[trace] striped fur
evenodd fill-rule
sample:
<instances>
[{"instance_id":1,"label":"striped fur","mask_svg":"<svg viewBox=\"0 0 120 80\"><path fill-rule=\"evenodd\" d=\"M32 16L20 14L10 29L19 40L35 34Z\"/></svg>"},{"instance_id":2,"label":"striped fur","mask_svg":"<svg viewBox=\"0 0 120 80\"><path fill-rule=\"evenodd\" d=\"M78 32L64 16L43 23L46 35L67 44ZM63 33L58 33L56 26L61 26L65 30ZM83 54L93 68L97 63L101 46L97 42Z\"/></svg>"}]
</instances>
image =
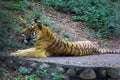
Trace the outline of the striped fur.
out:
<instances>
[{"instance_id":1,"label":"striped fur","mask_svg":"<svg viewBox=\"0 0 120 80\"><path fill-rule=\"evenodd\" d=\"M27 39L31 39L31 40L35 38L36 38L35 46L34 50L33 48L31 49L22 50L18 52L10 54L14 56L25 57L39 57L56 56L82 56L86 55L101 54L115 53L119 53L119 51L113 51L106 49L100 49L93 44L92 42L88 41L71 42L64 42L59 39L57 39L55 35L44 25L39 22L36 21L33 23L28 27L23 30L22 29L23 37L24 41L27 41ZM33 34L37 36L36 37L32 37L31 35Z\"/></svg>"}]
</instances>

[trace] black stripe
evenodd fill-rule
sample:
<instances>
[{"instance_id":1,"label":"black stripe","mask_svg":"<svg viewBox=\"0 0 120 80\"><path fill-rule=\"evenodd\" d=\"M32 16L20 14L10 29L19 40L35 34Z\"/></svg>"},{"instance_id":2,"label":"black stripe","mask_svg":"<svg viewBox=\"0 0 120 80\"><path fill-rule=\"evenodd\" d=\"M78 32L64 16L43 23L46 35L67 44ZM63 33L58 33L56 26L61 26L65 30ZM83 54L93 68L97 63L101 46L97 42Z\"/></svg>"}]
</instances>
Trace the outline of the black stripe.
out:
<instances>
[{"instance_id":1,"label":"black stripe","mask_svg":"<svg viewBox=\"0 0 120 80\"><path fill-rule=\"evenodd\" d=\"M61 57L64 53L64 49L66 52L66 45L67 44L63 43L64 47L62 51L61 52Z\"/></svg>"},{"instance_id":2,"label":"black stripe","mask_svg":"<svg viewBox=\"0 0 120 80\"><path fill-rule=\"evenodd\" d=\"M81 48L79 48L80 54L82 57L83 53L83 52Z\"/></svg>"},{"instance_id":3,"label":"black stripe","mask_svg":"<svg viewBox=\"0 0 120 80\"><path fill-rule=\"evenodd\" d=\"M71 49L72 50L68 53L71 55L75 54L73 53L72 52L74 47L72 46L75 44L71 43L72 44Z\"/></svg>"},{"instance_id":4,"label":"black stripe","mask_svg":"<svg viewBox=\"0 0 120 80\"><path fill-rule=\"evenodd\" d=\"M68 42L63 44L65 45L65 50L62 55L66 55L66 53L68 49L67 45L68 47Z\"/></svg>"},{"instance_id":5,"label":"black stripe","mask_svg":"<svg viewBox=\"0 0 120 80\"><path fill-rule=\"evenodd\" d=\"M87 50L86 52L87 46L85 45L87 45L85 41L84 45L84 49L82 50L84 50L84 54L87 55Z\"/></svg>"},{"instance_id":6,"label":"black stripe","mask_svg":"<svg viewBox=\"0 0 120 80\"><path fill-rule=\"evenodd\" d=\"M73 47L73 43L71 41L72 46L70 47Z\"/></svg>"},{"instance_id":7,"label":"black stripe","mask_svg":"<svg viewBox=\"0 0 120 80\"><path fill-rule=\"evenodd\" d=\"M62 42L60 40L60 45L58 46L59 48L59 53L57 54L61 55L61 54Z\"/></svg>"},{"instance_id":8,"label":"black stripe","mask_svg":"<svg viewBox=\"0 0 120 80\"><path fill-rule=\"evenodd\" d=\"M76 47L75 45L73 55L78 55L79 57L80 53L80 50L78 46L80 44L76 44Z\"/></svg>"},{"instance_id":9,"label":"black stripe","mask_svg":"<svg viewBox=\"0 0 120 80\"><path fill-rule=\"evenodd\" d=\"M75 48L78 49L78 46L77 43Z\"/></svg>"},{"instance_id":10,"label":"black stripe","mask_svg":"<svg viewBox=\"0 0 120 80\"><path fill-rule=\"evenodd\" d=\"M50 39L51 39L51 35L47 29L47 34Z\"/></svg>"},{"instance_id":11,"label":"black stripe","mask_svg":"<svg viewBox=\"0 0 120 80\"><path fill-rule=\"evenodd\" d=\"M67 53L69 46L68 42L67 41L66 48L66 49L64 53L65 57L67 54Z\"/></svg>"},{"instance_id":12,"label":"black stripe","mask_svg":"<svg viewBox=\"0 0 120 80\"><path fill-rule=\"evenodd\" d=\"M85 50L85 43L83 43L83 45L81 49L82 49L82 55L86 55Z\"/></svg>"},{"instance_id":13,"label":"black stripe","mask_svg":"<svg viewBox=\"0 0 120 80\"><path fill-rule=\"evenodd\" d=\"M58 40L56 40L57 44L56 43L52 45L55 45L54 47L51 48L53 49L58 46L59 44ZM56 44L56 45L55 44Z\"/></svg>"},{"instance_id":14,"label":"black stripe","mask_svg":"<svg viewBox=\"0 0 120 80\"><path fill-rule=\"evenodd\" d=\"M74 57L76 53L77 55L78 50L76 50L75 46L73 51L74 51L72 54Z\"/></svg>"},{"instance_id":15,"label":"black stripe","mask_svg":"<svg viewBox=\"0 0 120 80\"><path fill-rule=\"evenodd\" d=\"M51 49L51 48L54 44L54 42L55 44L57 40L54 40L51 45L47 47L48 50Z\"/></svg>"},{"instance_id":16,"label":"black stripe","mask_svg":"<svg viewBox=\"0 0 120 80\"><path fill-rule=\"evenodd\" d=\"M48 34L48 36L50 37L50 41L52 37L52 34Z\"/></svg>"},{"instance_id":17,"label":"black stripe","mask_svg":"<svg viewBox=\"0 0 120 80\"><path fill-rule=\"evenodd\" d=\"M57 44L55 48L54 49L54 50L59 49L60 49L61 43L62 42L58 40L58 46ZM58 51L57 53L59 54Z\"/></svg>"},{"instance_id":18,"label":"black stripe","mask_svg":"<svg viewBox=\"0 0 120 80\"><path fill-rule=\"evenodd\" d=\"M73 48L71 46L71 51L67 54L71 56L72 56L72 52L71 54Z\"/></svg>"},{"instance_id":19,"label":"black stripe","mask_svg":"<svg viewBox=\"0 0 120 80\"><path fill-rule=\"evenodd\" d=\"M87 55L87 48L84 48L84 54Z\"/></svg>"}]
</instances>

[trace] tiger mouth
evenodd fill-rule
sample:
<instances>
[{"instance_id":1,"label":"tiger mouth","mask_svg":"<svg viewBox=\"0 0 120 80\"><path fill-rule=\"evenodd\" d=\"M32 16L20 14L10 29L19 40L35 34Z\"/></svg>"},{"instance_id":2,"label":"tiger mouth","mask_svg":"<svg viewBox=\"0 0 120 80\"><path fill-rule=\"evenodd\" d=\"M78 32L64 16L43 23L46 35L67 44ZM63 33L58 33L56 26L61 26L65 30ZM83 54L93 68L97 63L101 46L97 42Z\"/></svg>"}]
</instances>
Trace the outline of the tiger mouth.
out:
<instances>
[{"instance_id":1,"label":"tiger mouth","mask_svg":"<svg viewBox=\"0 0 120 80\"><path fill-rule=\"evenodd\" d=\"M23 39L22 41L23 43L27 43L30 42L31 38L30 37L26 37L23 33L22 35Z\"/></svg>"}]
</instances>

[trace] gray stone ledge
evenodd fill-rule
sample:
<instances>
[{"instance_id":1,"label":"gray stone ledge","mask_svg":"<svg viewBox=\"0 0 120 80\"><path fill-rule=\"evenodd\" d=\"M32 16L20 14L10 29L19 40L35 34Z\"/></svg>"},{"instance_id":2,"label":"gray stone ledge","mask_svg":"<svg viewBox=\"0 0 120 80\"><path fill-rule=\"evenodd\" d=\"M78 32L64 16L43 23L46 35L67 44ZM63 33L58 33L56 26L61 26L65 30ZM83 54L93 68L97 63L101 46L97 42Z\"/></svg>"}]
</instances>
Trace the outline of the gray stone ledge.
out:
<instances>
[{"instance_id":1,"label":"gray stone ledge","mask_svg":"<svg viewBox=\"0 0 120 80\"><path fill-rule=\"evenodd\" d=\"M54 57L40 58L25 58L28 60L33 60L41 62L51 63L55 64L54 63L56 64L70 66L85 67L120 67L120 54L106 54L102 55L92 55L88 56L74 57Z\"/></svg>"},{"instance_id":2,"label":"gray stone ledge","mask_svg":"<svg viewBox=\"0 0 120 80\"><path fill-rule=\"evenodd\" d=\"M28 61L26 60L30 61L28 60L33 61L42 62L50 64L65 66L72 67L120 67L120 54L106 54L102 55L92 55L88 56L74 57L53 57L39 58L25 58L11 57L10 56L4 57L0 57L0 61L3 60L9 61L10 60L15 60L15 61L20 59L21 61L25 61L23 60Z\"/></svg>"},{"instance_id":3,"label":"gray stone ledge","mask_svg":"<svg viewBox=\"0 0 120 80\"><path fill-rule=\"evenodd\" d=\"M109 54L105 55L93 55L89 56L75 57L55 57L39 58L24 58L12 57L8 56L0 57L0 67L2 71L2 66L6 66L8 68L12 68L13 70L17 70L23 67L27 69L34 70L36 71L39 67L42 68L50 68L50 71L53 70L53 69L58 71L59 73L64 74L63 79L61 80L119 80L120 78L120 55L116 54ZM54 74L52 71L51 75L49 76L53 76L52 73ZM52 80L51 78L50 80Z\"/></svg>"}]
</instances>

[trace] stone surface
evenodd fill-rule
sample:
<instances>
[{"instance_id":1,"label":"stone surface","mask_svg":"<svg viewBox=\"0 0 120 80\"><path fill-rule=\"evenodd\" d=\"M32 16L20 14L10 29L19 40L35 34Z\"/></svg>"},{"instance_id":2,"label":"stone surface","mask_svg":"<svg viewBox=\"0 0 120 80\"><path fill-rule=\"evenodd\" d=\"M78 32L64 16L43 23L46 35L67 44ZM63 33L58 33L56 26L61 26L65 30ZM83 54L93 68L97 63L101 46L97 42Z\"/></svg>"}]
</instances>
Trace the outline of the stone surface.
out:
<instances>
[{"instance_id":1,"label":"stone surface","mask_svg":"<svg viewBox=\"0 0 120 80\"><path fill-rule=\"evenodd\" d=\"M102 78L106 77L107 73L105 69L98 69L97 72L98 72L98 76L101 78Z\"/></svg>"},{"instance_id":2,"label":"stone surface","mask_svg":"<svg viewBox=\"0 0 120 80\"><path fill-rule=\"evenodd\" d=\"M68 69L66 73L68 76L75 76L76 73L74 69Z\"/></svg>"},{"instance_id":3,"label":"stone surface","mask_svg":"<svg viewBox=\"0 0 120 80\"><path fill-rule=\"evenodd\" d=\"M43 62L40 66L41 69L45 68L49 68L50 66L48 64L44 63Z\"/></svg>"},{"instance_id":4,"label":"stone surface","mask_svg":"<svg viewBox=\"0 0 120 80\"><path fill-rule=\"evenodd\" d=\"M64 73L65 71L63 67L57 66L56 65L56 70L60 73Z\"/></svg>"},{"instance_id":5,"label":"stone surface","mask_svg":"<svg viewBox=\"0 0 120 80\"><path fill-rule=\"evenodd\" d=\"M96 78L96 74L95 74L94 70L90 69L86 69L86 70L82 72L79 76L81 78L86 80L95 79Z\"/></svg>"},{"instance_id":6,"label":"stone surface","mask_svg":"<svg viewBox=\"0 0 120 80\"><path fill-rule=\"evenodd\" d=\"M69 76L68 75L64 75L62 79L63 80L70 80Z\"/></svg>"},{"instance_id":7,"label":"stone surface","mask_svg":"<svg viewBox=\"0 0 120 80\"><path fill-rule=\"evenodd\" d=\"M77 67L75 68L76 72L80 73L84 68L82 67Z\"/></svg>"},{"instance_id":8,"label":"stone surface","mask_svg":"<svg viewBox=\"0 0 120 80\"><path fill-rule=\"evenodd\" d=\"M10 72L5 69L0 67L0 80L5 80L6 79L7 80L7 78L11 78L12 80L12 77L10 73Z\"/></svg>"},{"instance_id":9,"label":"stone surface","mask_svg":"<svg viewBox=\"0 0 120 80\"><path fill-rule=\"evenodd\" d=\"M38 64L35 62L34 62L30 64L30 67L34 68L33 69L37 67Z\"/></svg>"},{"instance_id":10,"label":"stone surface","mask_svg":"<svg viewBox=\"0 0 120 80\"><path fill-rule=\"evenodd\" d=\"M120 68L110 68L107 73L111 78L115 78L120 77Z\"/></svg>"},{"instance_id":11,"label":"stone surface","mask_svg":"<svg viewBox=\"0 0 120 80\"><path fill-rule=\"evenodd\" d=\"M71 65L81 67L120 67L120 54L105 54L101 55L91 55L87 56L75 57L53 57L39 58L26 58L29 60L34 60L42 62L53 63L58 64L69 65L67 66Z\"/></svg>"},{"instance_id":12,"label":"stone surface","mask_svg":"<svg viewBox=\"0 0 120 80\"><path fill-rule=\"evenodd\" d=\"M26 73L28 73L32 72L32 71L36 71L38 74L42 74L43 70L47 71L47 72L49 75L48 74L47 79L53 80L51 79L57 75L59 75L56 77L60 77L59 73L60 74L63 74L64 76L62 80L86 80L88 79L95 80L93 79L98 80L120 80L120 68L116 67L117 66L111 65L114 67L106 67L108 66L103 67L99 67L94 65L90 67L91 66L83 66L75 64L74 63L74 62L78 62L80 61L82 62L81 58L82 60L83 58L87 60L86 58L87 56L79 57L55 57L39 58L40 59L36 58L22 58L14 57L10 57L6 56L8 57L0 57L0 74L1 72L5 73L6 72L4 68L6 67L8 68L12 68L13 70L17 70L18 72L19 68L21 72L21 68L24 73L28 72ZM54 60L58 61L58 63L52 62L50 60ZM69 64L65 64L66 61L70 61L66 63L70 63ZM116 59L114 55L113 58L111 58L112 59ZM113 63L114 63L114 61L111 60L111 63ZM92 59L91 55L90 57L88 56L90 58ZM100 60L102 60L102 57L100 56L101 57ZM50 59L48 60L50 61L45 61L47 60ZM95 56L93 57L94 59L95 57ZM109 59L107 60L110 60L110 57ZM118 62L120 61L115 61ZM29 72L29 69L30 71L31 72ZM89 58L88 60L90 60ZM100 64L99 62L98 64ZM1 74L0 76L1 78Z\"/></svg>"}]
</instances>

